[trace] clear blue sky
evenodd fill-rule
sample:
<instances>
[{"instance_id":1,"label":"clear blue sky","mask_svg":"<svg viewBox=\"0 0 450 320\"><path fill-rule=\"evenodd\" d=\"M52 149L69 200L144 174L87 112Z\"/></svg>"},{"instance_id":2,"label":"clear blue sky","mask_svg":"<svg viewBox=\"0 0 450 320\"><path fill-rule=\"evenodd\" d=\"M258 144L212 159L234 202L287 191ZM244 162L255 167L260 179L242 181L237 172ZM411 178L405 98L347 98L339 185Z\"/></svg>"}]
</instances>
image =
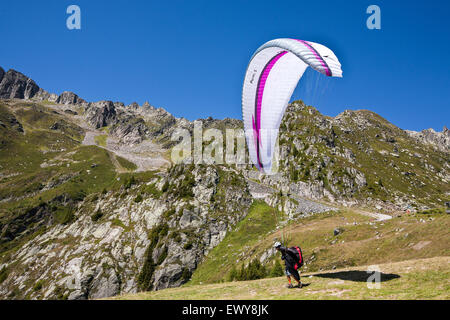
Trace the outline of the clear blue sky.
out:
<instances>
[{"instance_id":1,"label":"clear blue sky","mask_svg":"<svg viewBox=\"0 0 450 320\"><path fill-rule=\"evenodd\" d=\"M293 96L316 106L322 113L333 116L347 109L371 109L401 128L419 130L431 127L440 131L444 125L450 126L450 28L449 23L450 1L441 0L417 1L348 0L344 1L233 1L229 0L181 1L105 1L57 0L52 1L1 1L0 6L0 65L5 69L13 68L33 78L42 88L58 94L66 90L72 91L88 101L107 100L142 103L147 100L154 106L163 107L175 115L193 119L210 116L218 118L230 117L241 118L241 87L248 60L259 45L274 38L291 37L322 43L334 51L342 63L344 79L326 79L307 73ZM72 3L81 7L82 30L71 30L66 29L66 9ZM367 30L366 25L366 8L371 4L377 4L381 9L381 30ZM317 79L319 87L313 90Z\"/></svg>"}]
</instances>

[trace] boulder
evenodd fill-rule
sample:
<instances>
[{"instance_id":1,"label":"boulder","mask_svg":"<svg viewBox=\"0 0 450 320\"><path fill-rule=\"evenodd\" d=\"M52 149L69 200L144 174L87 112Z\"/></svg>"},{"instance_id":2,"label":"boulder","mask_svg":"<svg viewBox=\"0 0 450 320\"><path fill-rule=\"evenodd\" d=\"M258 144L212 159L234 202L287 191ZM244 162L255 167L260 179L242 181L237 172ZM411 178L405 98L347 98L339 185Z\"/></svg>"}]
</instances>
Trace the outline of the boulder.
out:
<instances>
[{"instance_id":1,"label":"boulder","mask_svg":"<svg viewBox=\"0 0 450 320\"><path fill-rule=\"evenodd\" d=\"M181 228L194 227L198 227L202 223L200 218L192 212L186 209L184 209L183 212L183 214L180 219L179 222Z\"/></svg>"},{"instance_id":2,"label":"boulder","mask_svg":"<svg viewBox=\"0 0 450 320\"><path fill-rule=\"evenodd\" d=\"M182 266L178 264L170 264L158 269L155 273L154 282L155 286L155 290L166 289L164 288L179 286L183 280L181 278L183 270Z\"/></svg>"},{"instance_id":3,"label":"boulder","mask_svg":"<svg viewBox=\"0 0 450 320\"><path fill-rule=\"evenodd\" d=\"M93 280L91 285L92 285L91 289L89 293L89 298L94 299L103 298L117 295L120 291L120 281L116 273L113 269L109 269L105 274L102 273Z\"/></svg>"}]
</instances>

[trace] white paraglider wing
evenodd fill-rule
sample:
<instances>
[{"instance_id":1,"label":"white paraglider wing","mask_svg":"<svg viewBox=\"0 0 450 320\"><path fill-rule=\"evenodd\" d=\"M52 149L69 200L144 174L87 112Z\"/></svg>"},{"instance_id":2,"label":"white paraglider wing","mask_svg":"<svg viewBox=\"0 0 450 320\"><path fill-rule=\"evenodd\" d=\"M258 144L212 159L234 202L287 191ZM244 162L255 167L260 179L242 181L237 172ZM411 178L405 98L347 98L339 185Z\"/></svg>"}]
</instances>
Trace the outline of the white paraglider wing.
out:
<instances>
[{"instance_id":1,"label":"white paraglider wing","mask_svg":"<svg viewBox=\"0 0 450 320\"><path fill-rule=\"evenodd\" d=\"M242 103L244 126L250 157L255 166L261 171L270 174L272 173L272 166L273 154L280 124L288 103L297 84L308 66L328 76L341 77L342 73L341 66L336 56L331 50L320 44L293 39L277 39L268 42L259 48L252 57L248 66L243 84Z\"/></svg>"}]
</instances>

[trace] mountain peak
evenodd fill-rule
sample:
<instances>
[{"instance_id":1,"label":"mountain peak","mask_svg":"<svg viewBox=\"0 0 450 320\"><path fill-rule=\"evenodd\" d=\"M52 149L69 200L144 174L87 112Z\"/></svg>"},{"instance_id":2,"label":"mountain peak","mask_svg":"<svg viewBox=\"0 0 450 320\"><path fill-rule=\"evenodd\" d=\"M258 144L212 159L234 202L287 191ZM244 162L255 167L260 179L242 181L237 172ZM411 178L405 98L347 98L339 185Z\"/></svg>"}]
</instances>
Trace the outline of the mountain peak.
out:
<instances>
[{"instance_id":1,"label":"mountain peak","mask_svg":"<svg viewBox=\"0 0 450 320\"><path fill-rule=\"evenodd\" d=\"M0 98L7 99L12 99L16 98L21 99L29 99L35 95L40 89L33 80L21 73L13 69L9 69L5 74L3 68L0 72L1 76L0 89Z\"/></svg>"},{"instance_id":2,"label":"mountain peak","mask_svg":"<svg viewBox=\"0 0 450 320\"><path fill-rule=\"evenodd\" d=\"M4 69L0 66L0 82L1 82L5 73Z\"/></svg>"}]
</instances>

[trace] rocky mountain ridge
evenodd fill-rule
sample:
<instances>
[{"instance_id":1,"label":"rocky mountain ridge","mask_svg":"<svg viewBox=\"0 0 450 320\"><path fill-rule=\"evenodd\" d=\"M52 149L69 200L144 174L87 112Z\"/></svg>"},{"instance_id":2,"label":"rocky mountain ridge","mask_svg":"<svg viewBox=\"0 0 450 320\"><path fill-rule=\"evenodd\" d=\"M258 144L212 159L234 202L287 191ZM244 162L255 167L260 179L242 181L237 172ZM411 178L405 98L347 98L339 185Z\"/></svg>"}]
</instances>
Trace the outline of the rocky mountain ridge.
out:
<instances>
[{"instance_id":1,"label":"rocky mountain ridge","mask_svg":"<svg viewBox=\"0 0 450 320\"><path fill-rule=\"evenodd\" d=\"M446 152L450 151L450 131L445 125L442 132L437 132L431 128L423 130L419 132L408 130L405 132L412 137L423 143L426 143L434 146L440 150Z\"/></svg>"},{"instance_id":2,"label":"rocky mountain ridge","mask_svg":"<svg viewBox=\"0 0 450 320\"><path fill-rule=\"evenodd\" d=\"M146 103L142 105L108 101L88 102L71 92L51 94L38 87L34 81L14 70L4 71L0 69L0 296L4 298L61 299L97 298L141 290L155 290L184 284L211 249L218 245L224 238L246 215L253 200L262 199L290 219L333 210L341 206L365 206L389 213L407 209L418 210L440 206L449 198L450 171L447 128L441 133L430 131L419 133L401 130L368 110L346 111L333 118L322 115L317 110L298 101L289 106L280 128L279 150L279 173L272 176L261 175L250 166L171 164L168 156L173 145L171 134L179 127L192 132L195 122L175 117L165 110ZM219 120L209 118L196 120L205 128L242 128L242 122L235 119Z\"/></svg>"},{"instance_id":3,"label":"rocky mountain ridge","mask_svg":"<svg viewBox=\"0 0 450 320\"><path fill-rule=\"evenodd\" d=\"M58 95L53 93L49 93L45 90L39 87L34 81L23 74L13 69L9 69L6 73L0 65L0 99L24 99L38 101L46 101L64 105L78 105L87 107L91 115L89 122L97 128L100 128L109 125L115 118L115 109L124 109L131 110L140 114L148 114L155 111L159 114L155 121L164 120L163 122L168 126L172 125L176 122L175 118L162 108L157 109L146 102L141 106L134 102L126 106L123 102L102 101L96 102L88 102L81 98L76 94L67 90ZM404 130L407 134L423 142L432 145L442 151L447 152L450 150L450 131L445 125L442 132L436 132L433 128L423 130L419 132L411 130ZM337 122L351 110L347 110L335 117ZM233 119L223 119L224 123L237 121ZM208 118L205 123L217 121L211 118ZM233 127L243 126L242 125L234 123ZM143 135L142 131L139 135Z\"/></svg>"}]
</instances>

